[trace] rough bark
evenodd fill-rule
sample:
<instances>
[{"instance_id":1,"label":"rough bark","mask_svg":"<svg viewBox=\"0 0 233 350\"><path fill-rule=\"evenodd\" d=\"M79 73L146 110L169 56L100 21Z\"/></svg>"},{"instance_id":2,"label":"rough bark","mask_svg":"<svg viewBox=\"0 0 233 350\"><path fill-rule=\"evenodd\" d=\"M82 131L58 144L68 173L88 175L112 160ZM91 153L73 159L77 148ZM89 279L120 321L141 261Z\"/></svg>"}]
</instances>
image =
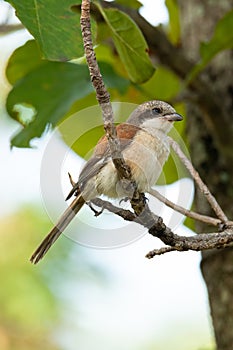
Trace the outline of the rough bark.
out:
<instances>
[{"instance_id":1,"label":"rough bark","mask_svg":"<svg viewBox=\"0 0 233 350\"><path fill-rule=\"evenodd\" d=\"M200 109L194 104L188 102L187 107L188 120L187 131L189 139L191 156L194 165L213 193L228 216L232 218L233 186L233 166L224 152L217 144L210 126L203 117ZM212 320L215 333L217 350L233 350L233 249L229 248L224 250L213 250L202 254L201 270L207 286L210 304ZM227 1L211 0L207 1L195 0L179 0L179 4L181 8L182 28L182 43L184 51L190 59L197 61L199 57L199 42L211 39L216 22L233 6L233 1ZM232 129L232 94L233 90L232 79L232 52L226 51L218 55L204 72L203 77L208 84L212 86L217 94L221 99L225 111L228 118L227 122L229 126L228 131ZM202 195L197 192L195 204L198 211L210 215L210 210ZM197 229L203 232L205 228L202 224L198 224Z\"/></svg>"}]
</instances>

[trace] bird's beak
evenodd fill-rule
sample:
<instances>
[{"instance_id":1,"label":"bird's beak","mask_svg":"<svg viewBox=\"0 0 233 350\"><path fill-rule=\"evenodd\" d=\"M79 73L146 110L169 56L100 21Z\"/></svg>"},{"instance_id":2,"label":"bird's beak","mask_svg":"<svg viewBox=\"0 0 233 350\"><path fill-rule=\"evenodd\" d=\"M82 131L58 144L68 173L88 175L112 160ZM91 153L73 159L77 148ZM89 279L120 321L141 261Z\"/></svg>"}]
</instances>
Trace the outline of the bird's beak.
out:
<instances>
[{"instance_id":1,"label":"bird's beak","mask_svg":"<svg viewBox=\"0 0 233 350\"><path fill-rule=\"evenodd\" d=\"M180 114L176 113L171 113L173 114L168 114L164 116L167 120L172 122L175 121L179 121L183 120L183 118Z\"/></svg>"}]
</instances>

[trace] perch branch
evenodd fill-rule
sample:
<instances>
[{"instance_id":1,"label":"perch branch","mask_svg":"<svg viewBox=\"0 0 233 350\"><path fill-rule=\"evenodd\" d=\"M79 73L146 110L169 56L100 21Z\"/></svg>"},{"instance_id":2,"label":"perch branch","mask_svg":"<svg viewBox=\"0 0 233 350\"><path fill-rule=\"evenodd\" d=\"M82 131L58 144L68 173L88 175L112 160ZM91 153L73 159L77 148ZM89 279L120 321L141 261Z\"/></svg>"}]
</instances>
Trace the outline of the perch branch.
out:
<instances>
[{"instance_id":1,"label":"perch branch","mask_svg":"<svg viewBox=\"0 0 233 350\"><path fill-rule=\"evenodd\" d=\"M121 217L125 220L138 223L142 225L149 230L149 233L158 238L168 246L153 250L146 255L147 258L152 258L156 255L160 255L172 251L189 251L187 250L199 251L217 248L223 248L232 244L233 242L233 227L228 228L221 232L209 233L203 233L196 235L188 237L184 236L179 236L173 233L170 229L166 227L161 218L155 215L150 212L148 213L146 208L144 215L137 216L129 210L125 210L99 198L92 200L92 203L117 215ZM149 221L147 217L145 221L145 218L148 214L150 219Z\"/></svg>"}]
</instances>

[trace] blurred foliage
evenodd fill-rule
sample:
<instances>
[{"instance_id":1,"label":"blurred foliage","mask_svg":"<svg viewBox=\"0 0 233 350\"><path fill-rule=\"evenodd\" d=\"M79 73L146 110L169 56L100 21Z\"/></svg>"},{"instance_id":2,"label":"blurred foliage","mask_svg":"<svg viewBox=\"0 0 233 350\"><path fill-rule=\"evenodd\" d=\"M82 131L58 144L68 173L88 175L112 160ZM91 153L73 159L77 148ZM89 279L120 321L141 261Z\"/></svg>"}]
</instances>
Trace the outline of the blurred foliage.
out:
<instances>
[{"instance_id":1,"label":"blurred foliage","mask_svg":"<svg viewBox=\"0 0 233 350\"><path fill-rule=\"evenodd\" d=\"M233 33L232 29L233 21L233 10L225 14L222 19L220 19L216 26L213 36L208 42L200 42L200 52L201 60L196 65L191 72L188 78L190 80L194 79L197 74L201 72L214 57L220 52L224 50L231 49L233 48Z\"/></svg>"},{"instance_id":2,"label":"blurred foliage","mask_svg":"<svg viewBox=\"0 0 233 350\"><path fill-rule=\"evenodd\" d=\"M38 242L38 237L31 234L36 231L43 233L48 229L48 224L43 217L34 211L25 209L16 215L12 215L1 220L0 225L0 237L1 241L0 250L0 274L3 288L0 288L0 307L1 311L0 318L0 347L2 350L13 349L22 350L41 349L42 343L44 349L60 349L52 343L51 335L59 321L59 313L57 299L49 288L40 266L36 268L28 262L28 258Z\"/></svg>"},{"instance_id":3,"label":"blurred foliage","mask_svg":"<svg viewBox=\"0 0 233 350\"><path fill-rule=\"evenodd\" d=\"M46 260L35 266L29 262L29 258L35 248L51 227L51 224L44 214L35 208L24 207L17 213L0 219L0 276L1 280L0 297L0 350L29 350L33 349L56 350L62 349L56 343L56 334L64 323L63 312L67 307L63 289L64 277L68 286L71 280L74 289L86 281L90 284L107 280L100 268L92 265L81 250L77 256L77 246L75 246L75 254L72 254L73 242L63 236L46 257ZM78 313L75 320L78 320Z\"/></svg>"},{"instance_id":4,"label":"blurred foliage","mask_svg":"<svg viewBox=\"0 0 233 350\"><path fill-rule=\"evenodd\" d=\"M66 63L51 62L40 58L39 52L35 41L28 41L25 45L15 50L8 63L6 74L9 82L15 85L7 97L7 111L13 118L21 123L24 127L11 141L12 146L23 147L29 147L31 138L40 137L45 129L47 124L54 126L63 118L65 114L71 107L75 101L89 95L93 90L90 80L87 66L83 64ZM100 62L100 66L105 78L106 86L113 87L121 93L125 92L129 84L127 80L117 74L111 65L106 62ZM23 118L22 114L22 110L17 108L18 104L23 104L24 106L33 107L35 111L31 117L31 122L28 122L28 118Z\"/></svg>"},{"instance_id":5,"label":"blurred foliage","mask_svg":"<svg viewBox=\"0 0 233 350\"><path fill-rule=\"evenodd\" d=\"M178 0L166 0L165 3L167 7L169 14L169 25L168 23L169 30L168 34L171 41L174 45L176 45L180 44L180 39L181 41L180 35L181 37L180 27L179 8L177 1Z\"/></svg>"},{"instance_id":6,"label":"blurred foliage","mask_svg":"<svg viewBox=\"0 0 233 350\"><path fill-rule=\"evenodd\" d=\"M127 6L131 8L138 9L142 6L141 2L137 0L116 0L115 2L121 5Z\"/></svg>"},{"instance_id":7,"label":"blurred foliage","mask_svg":"<svg viewBox=\"0 0 233 350\"><path fill-rule=\"evenodd\" d=\"M156 96L156 99L167 100L165 101L170 101L177 96L181 89L181 85L180 81L176 75L173 72L162 66L159 66L155 73L150 80L149 80L144 84L141 85L142 90L145 94L145 97L152 99Z\"/></svg>"}]
</instances>

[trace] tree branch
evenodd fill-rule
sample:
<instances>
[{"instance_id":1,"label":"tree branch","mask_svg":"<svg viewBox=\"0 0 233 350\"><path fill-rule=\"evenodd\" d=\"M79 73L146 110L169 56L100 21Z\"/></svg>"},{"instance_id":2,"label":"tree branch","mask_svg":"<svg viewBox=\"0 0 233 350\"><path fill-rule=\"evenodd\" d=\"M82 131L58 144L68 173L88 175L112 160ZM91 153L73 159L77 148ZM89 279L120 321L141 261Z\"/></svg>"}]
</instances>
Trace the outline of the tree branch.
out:
<instances>
[{"instance_id":1,"label":"tree branch","mask_svg":"<svg viewBox=\"0 0 233 350\"><path fill-rule=\"evenodd\" d=\"M173 251L177 251L182 252L190 250L197 251L201 251L213 249L221 249L231 246L233 242L233 229L229 229L219 233L204 233L189 237L185 237L179 236L179 240L177 240L174 246L163 247L159 249L155 249L147 253L146 256L149 260L150 259L157 255L161 255Z\"/></svg>"},{"instance_id":2,"label":"tree branch","mask_svg":"<svg viewBox=\"0 0 233 350\"><path fill-rule=\"evenodd\" d=\"M175 235L170 229L166 227L161 218L151 213L146 207L143 214L139 216L137 216L129 210L125 210L115 206L112 204L99 198L97 198L91 201L92 203L117 215L121 217L125 220L135 222L141 224L149 230L149 233L158 238L165 244L169 247L164 247L160 249L156 249L149 252L146 257L150 259L156 255L160 255L168 252L175 251L186 251L191 250L196 251L200 251L217 248L225 248L233 243L233 226L228 228L221 232L209 233L201 233L190 237Z\"/></svg>"}]
</instances>

